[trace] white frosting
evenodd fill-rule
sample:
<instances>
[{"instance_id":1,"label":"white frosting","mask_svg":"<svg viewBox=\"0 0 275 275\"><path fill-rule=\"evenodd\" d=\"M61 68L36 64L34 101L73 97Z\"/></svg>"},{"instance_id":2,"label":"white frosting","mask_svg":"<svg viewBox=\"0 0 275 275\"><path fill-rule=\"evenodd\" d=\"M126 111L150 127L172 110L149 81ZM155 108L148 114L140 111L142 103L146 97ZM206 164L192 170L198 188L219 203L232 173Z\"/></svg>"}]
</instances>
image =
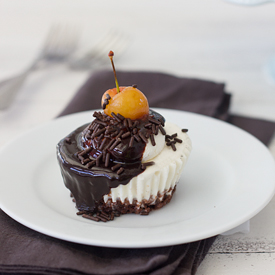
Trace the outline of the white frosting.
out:
<instances>
[{"instance_id":1,"label":"white frosting","mask_svg":"<svg viewBox=\"0 0 275 275\"><path fill-rule=\"evenodd\" d=\"M110 197L114 202L118 197L123 202L127 197L131 204L135 198L138 202L142 202L143 199L148 200L152 196L156 198L158 193L162 194L171 188L172 190L178 181L191 151L192 146L190 138L187 134L182 132L178 126L171 123L166 122L165 129L167 134L171 135L177 132L178 138L182 139L183 143L176 143L176 151L172 150L171 146L162 146L162 150L159 154L158 151L161 146L160 144L157 150L150 150L147 154L147 160L154 161L154 165L147 167L145 171L132 179L127 185L120 185L116 188L112 188L110 193L104 196L105 203ZM160 132L158 135L163 136ZM156 144L158 144L158 140L156 140ZM162 138L160 141L162 145ZM155 155L155 157L149 157ZM156 147L148 145L151 147Z\"/></svg>"},{"instance_id":2,"label":"white frosting","mask_svg":"<svg viewBox=\"0 0 275 275\"><path fill-rule=\"evenodd\" d=\"M142 163L150 161L158 155L163 149L165 145L165 136L161 134L160 130L158 134L159 135L154 135L154 137L156 145L154 147L152 144L150 139L148 139L148 142L146 146L143 154Z\"/></svg>"}]
</instances>

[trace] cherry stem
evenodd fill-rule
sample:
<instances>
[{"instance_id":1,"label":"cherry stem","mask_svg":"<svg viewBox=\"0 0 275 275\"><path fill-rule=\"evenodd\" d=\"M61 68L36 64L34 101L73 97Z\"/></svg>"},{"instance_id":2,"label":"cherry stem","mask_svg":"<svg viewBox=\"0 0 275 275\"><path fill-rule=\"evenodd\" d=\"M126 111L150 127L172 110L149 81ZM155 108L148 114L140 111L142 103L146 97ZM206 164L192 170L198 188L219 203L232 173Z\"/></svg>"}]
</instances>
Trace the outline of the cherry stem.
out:
<instances>
[{"instance_id":1,"label":"cherry stem","mask_svg":"<svg viewBox=\"0 0 275 275\"><path fill-rule=\"evenodd\" d=\"M120 91L117 79L116 72L113 60L114 52L112 51L110 51L108 55L111 61L111 62L113 69L115 80L116 87L117 89L117 93L121 92Z\"/></svg>"}]
</instances>

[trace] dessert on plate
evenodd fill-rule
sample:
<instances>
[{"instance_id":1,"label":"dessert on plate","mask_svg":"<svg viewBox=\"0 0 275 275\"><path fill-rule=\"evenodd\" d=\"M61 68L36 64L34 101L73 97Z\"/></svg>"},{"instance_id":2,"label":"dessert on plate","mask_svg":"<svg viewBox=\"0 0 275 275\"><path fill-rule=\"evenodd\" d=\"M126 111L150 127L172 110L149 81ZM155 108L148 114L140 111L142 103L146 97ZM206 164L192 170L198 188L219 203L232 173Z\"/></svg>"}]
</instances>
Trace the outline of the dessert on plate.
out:
<instances>
[{"instance_id":1,"label":"dessert on plate","mask_svg":"<svg viewBox=\"0 0 275 275\"><path fill-rule=\"evenodd\" d=\"M186 129L182 129L176 125L166 121L161 114L149 109L149 105L146 97L135 85L127 87L119 87L117 80L113 60L113 51L109 55L114 70L116 87L105 92L102 97L102 112L96 110L93 114L94 120L90 123L82 126L72 132L59 142L57 146L57 156L65 186L69 189L78 210L77 214L95 221L109 221L122 214L133 213L144 215L148 215L150 211L160 208L169 203L174 193L181 174L191 150L191 142Z\"/></svg>"}]
</instances>

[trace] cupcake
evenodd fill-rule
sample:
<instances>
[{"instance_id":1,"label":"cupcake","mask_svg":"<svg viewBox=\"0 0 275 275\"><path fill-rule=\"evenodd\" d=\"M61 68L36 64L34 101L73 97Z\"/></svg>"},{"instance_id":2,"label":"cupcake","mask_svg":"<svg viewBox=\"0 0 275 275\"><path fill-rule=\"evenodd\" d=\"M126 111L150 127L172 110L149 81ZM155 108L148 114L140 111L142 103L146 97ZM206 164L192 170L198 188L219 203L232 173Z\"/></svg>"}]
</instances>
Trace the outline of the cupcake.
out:
<instances>
[{"instance_id":1,"label":"cupcake","mask_svg":"<svg viewBox=\"0 0 275 275\"><path fill-rule=\"evenodd\" d=\"M103 94L102 101L103 112L93 112L94 119L88 124L82 126L75 130L59 142L57 146L57 157L64 183L69 190L78 210L77 214L95 221L109 221L122 214L132 213L144 215L148 215L152 210L161 208L171 200L182 172L191 150L191 143L186 130L166 121L161 114L149 109L149 105L146 97L135 85L128 87L119 87L115 74L116 88L108 90ZM113 54L111 51L109 55L112 63Z\"/></svg>"}]
</instances>

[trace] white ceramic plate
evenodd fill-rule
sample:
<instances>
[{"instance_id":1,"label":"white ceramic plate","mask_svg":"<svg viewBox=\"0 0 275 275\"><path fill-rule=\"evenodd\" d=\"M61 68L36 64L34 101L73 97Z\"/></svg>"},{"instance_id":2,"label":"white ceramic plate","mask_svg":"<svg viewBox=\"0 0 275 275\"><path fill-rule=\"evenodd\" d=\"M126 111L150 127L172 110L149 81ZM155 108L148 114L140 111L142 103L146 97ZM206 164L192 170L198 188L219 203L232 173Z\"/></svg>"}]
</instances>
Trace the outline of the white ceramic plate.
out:
<instances>
[{"instance_id":1,"label":"white ceramic plate","mask_svg":"<svg viewBox=\"0 0 275 275\"><path fill-rule=\"evenodd\" d=\"M68 116L52 121L17 138L3 148L0 154L0 207L14 219L28 227L50 236L73 242L99 246L132 248L166 246L194 241L212 236L229 230L241 224L252 217L265 207L274 194L275 182L275 167L273 159L267 148L255 138L249 134L233 126L215 119L191 113L162 109L156 109L169 121L173 122L184 128L188 128L193 145L193 150L181 178L176 192L171 202L160 210L151 212L149 216L142 216L131 214L122 216L109 223L97 223L77 216L75 207L69 195L69 191L64 186L57 162L55 149L57 142L77 127L92 120L92 111Z\"/></svg>"}]
</instances>

